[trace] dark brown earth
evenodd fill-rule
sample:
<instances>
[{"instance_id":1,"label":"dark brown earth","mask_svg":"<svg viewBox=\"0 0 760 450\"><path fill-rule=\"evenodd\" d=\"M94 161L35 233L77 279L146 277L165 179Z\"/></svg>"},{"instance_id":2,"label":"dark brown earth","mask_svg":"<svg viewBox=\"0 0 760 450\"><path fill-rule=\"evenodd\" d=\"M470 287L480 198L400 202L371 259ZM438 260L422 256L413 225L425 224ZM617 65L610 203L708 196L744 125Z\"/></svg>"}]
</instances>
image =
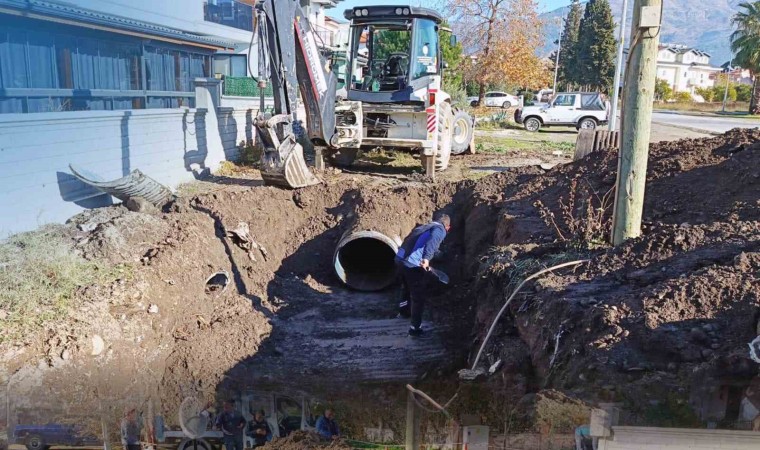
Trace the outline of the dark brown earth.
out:
<instances>
[{"instance_id":1,"label":"dark brown earth","mask_svg":"<svg viewBox=\"0 0 760 450\"><path fill-rule=\"evenodd\" d=\"M278 439L268 443L262 448L266 450L309 450L324 449L349 450L353 447L344 441L346 440L339 439L330 441L321 438L321 436L313 432L294 432L284 438Z\"/></svg>"},{"instance_id":2,"label":"dark brown earth","mask_svg":"<svg viewBox=\"0 0 760 450\"><path fill-rule=\"evenodd\" d=\"M222 176L215 191L179 199L162 213L144 214L117 208L83 214L69 224L76 249L86 256L131 264L132 273L110 286L83 287L78 311L3 351L19 397L55 399L71 411L105 403L115 422L127 404L147 409L148 399L169 418L186 395L216 398L261 384L292 387L336 398L358 383L421 383L443 401L461 391L451 410L463 413L482 408L487 421L502 428L505 414L531 413L534 393L552 387L587 401L621 401L637 412L664 398L697 399L713 385L748 385L758 371L747 355L746 344L757 335L760 258L760 131L745 130L712 139L679 141L651 147L643 236L614 249L606 245L617 155L598 154L547 172L535 166L508 169L476 181L443 180L427 184L400 169L376 176L359 171L327 174L325 184L292 192ZM341 234L359 224L403 237L415 224L427 221L436 210L450 212L455 222L437 265L452 276L451 287L436 287L426 323L435 329L428 341L411 341L406 335L407 322L394 318L395 289L367 294L345 289L332 273L332 254ZM485 369L500 361L491 377L465 386L455 381L455 372L470 363L496 311L521 279L542 267L575 259L590 259L588 264L541 278L518 295L486 350ZM226 233L246 223L257 246L244 248ZM208 292L205 280L220 270L232 279L226 289ZM93 336L104 338L106 349L91 356ZM378 417L367 413L368 421L355 426L371 426ZM390 408L391 413L403 417L403 408Z\"/></svg>"},{"instance_id":3,"label":"dark brown earth","mask_svg":"<svg viewBox=\"0 0 760 450\"><path fill-rule=\"evenodd\" d=\"M614 182L616 155L595 154L583 161L565 166L517 186L508 186L495 243L503 247L493 250L483 270L489 275L473 290L478 298L493 299L480 303L476 329L481 337L495 310L503 304L502 292L514 287L514 280L556 262L588 258L591 262L576 269L544 277L510 306L511 317L504 321L487 362L503 361L503 370L522 374L523 383L563 389L590 400L624 402L634 414L675 397L679 403L689 399L694 407L704 400L705 392L725 386L746 386L757 374L757 365L748 358L747 343L757 335L760 289L760 130L736 130L714 139L680 141L655 145L651 148L643 236L616 248L594 247L610 231L606 213L591 243L583 230L573 232L587 217L587 204L598 209ZM555 224L541 217L536 201L554 214ZM576 192L574 208L563 207L571 202L569 190Z\"/></svg>"}]
</instances>

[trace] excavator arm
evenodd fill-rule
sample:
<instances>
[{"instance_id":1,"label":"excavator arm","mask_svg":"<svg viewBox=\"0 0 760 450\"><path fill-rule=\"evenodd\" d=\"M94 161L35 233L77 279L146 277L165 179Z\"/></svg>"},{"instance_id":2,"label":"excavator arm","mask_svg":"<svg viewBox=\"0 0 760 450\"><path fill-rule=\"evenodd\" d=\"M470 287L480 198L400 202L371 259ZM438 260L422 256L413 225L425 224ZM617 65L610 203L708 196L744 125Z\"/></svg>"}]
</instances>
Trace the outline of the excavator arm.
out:
<instances>
[{"instance_id":1,"label":"excavator arm","mask_svg":"<svg viewBox=\"0 0 760 450\"><path fill-rule=\"evenodd\" d=\"M294 127L298 102L297 93L299 89L306 114L306 135L316 146L336 147L338 140L336 125L336 75L330 69L317 44L318 36L312 30L307 17L297 0L260 0L256 7L257 17L256 30L258 41L259 79L260 87L264 86L263 80L268 79L273 87L274 113L271 117L263 116L263 107L255 122L257 133L264 150L262 156L262 173L265 183L297 188L319 183L318 179L309 169L305 162L301 145L297 143Z\"/></svg>"}]
</instances>

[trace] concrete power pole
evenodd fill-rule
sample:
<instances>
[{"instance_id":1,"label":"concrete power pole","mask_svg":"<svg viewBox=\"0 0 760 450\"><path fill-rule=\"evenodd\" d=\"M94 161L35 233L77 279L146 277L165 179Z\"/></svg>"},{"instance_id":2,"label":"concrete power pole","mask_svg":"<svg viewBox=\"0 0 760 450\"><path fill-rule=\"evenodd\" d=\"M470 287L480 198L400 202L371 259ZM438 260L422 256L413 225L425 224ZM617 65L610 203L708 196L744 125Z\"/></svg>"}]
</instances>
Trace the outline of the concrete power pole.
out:
<instances>
[{"instance_id":1,"label":"concrete power pole","mask_svg":"<svg viewBox=\"0 0 760 450\"><path fill-rule=\"evenodd\" d=\"M626 70L624 89L624 108L622 112L622 132L619 156L613 219L612 241L613 245L619 245L628 239L638 237L641 232L641 225L646 178L656 75L656 67L662 11L662 0L635 0L629 64Z\"/></svg>"},{"instance_id":2,"label":"concrete power pole","mask_svg":"<svg viewBox=\"0 0 760 450\"><path fill-rule=\"evenodd\" d=\"M564 30L563 26L564 20L561 20L560 24L561 26L559 36L557 43L557 51L555 63L555 70L553 84L553 95L557 95L557 90L558 76L560 56L562 41Z\"/></svg>"},{"instance_id":3,"label":"concrete power pole","mask_svg":"<svg viewBox=\"0 0 760 450\"><path fill-rule=\"evenodd\" d=\"M722 112L726 112L727 103L728 99L728 95L730 84L731 73L733 70L732 66L733 64L733 57L732 57L725 72L726 74L726 82L725 86L724 97L722 107Z\"/></svg>"},{"instance_id":4,"label":"concrete power pole","mask_svg":"<svg viewBox=\"0 0 760 450\"><path fill-rule=\"evenodd\" d=\"M617 127L617 113L620 91L620 80L623 67L623 63L625 40L626 23L628 10L628 0L623 0L623 7L621 17L621 22L619 32L616 67L615 71L614 80L612 100L611 115L609 118L609 131L615 131Z\"/></svg>"}]
</instances>

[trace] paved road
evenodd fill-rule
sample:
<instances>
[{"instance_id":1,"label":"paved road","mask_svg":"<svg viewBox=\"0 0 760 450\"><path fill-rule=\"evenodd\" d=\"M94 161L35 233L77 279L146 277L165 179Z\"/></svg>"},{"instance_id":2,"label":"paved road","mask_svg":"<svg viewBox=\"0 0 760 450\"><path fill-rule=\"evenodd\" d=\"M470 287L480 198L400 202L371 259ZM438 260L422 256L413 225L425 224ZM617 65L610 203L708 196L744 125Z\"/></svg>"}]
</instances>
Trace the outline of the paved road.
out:
<instances>
[{"instance_id":1,"label":"paved road","mask_svg":"<svg viewBox=\"0 0 760 450\"><path fill-rule=\"evenodd\" d=\"M760 120L752 119L744 119L728 117L705 116L689 115L670 112L655 112L652 119L654 123L678 127L682 127L714 133L724 133L734 128L753 128L760 127Z\"/></svg>"},{"instance_id":2,"label":"paved road","mask_svg":"<svg viewBox=\"0 0 760 450\"><path fill-rule=\"evenodd\" d=\"M577 132L574 128L564 127L555 127L551 128L546 128L537 133L531 133L524 130L516 129L494 130L476 130L476 136L487 136L509 138L519 141L532 142L538 143L543 141L575 143L577 139ZM698 129L674 125L670 125L654 122L651 128L651 142L670 141L689 138L699 138L712 137L708 131L699 131ZM757 121L759 127L760 121Z\"/></svg>"}]
</instances>

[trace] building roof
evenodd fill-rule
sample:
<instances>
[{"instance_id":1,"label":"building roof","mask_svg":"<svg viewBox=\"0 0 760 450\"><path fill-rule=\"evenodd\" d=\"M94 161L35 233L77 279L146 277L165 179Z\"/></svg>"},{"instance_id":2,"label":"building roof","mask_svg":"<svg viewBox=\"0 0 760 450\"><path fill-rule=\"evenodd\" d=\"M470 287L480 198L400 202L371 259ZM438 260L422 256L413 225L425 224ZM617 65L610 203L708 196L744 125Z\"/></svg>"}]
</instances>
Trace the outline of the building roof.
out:
<instances>
[{"instance_id":1,"label":"building roof","mask_svg":"<svg viewBox=\"0 0 760 450\"><path fill-rule=\"evenodd\" d=\"M220 39L190 33L180 30L164 26L82 8L69 4L46 0L0 0L0 13L8 13L36 19L49 20L81 26L86 26L129 34L146 35L160 39L200 45L205 47L222 48L234 48L234 44Z\"/></svg>"},{"instance_id":2,"label":"building roof","mask_svg":"<svg viewBox=\"0 0 760 450\"><path fill-rule=\"evenodd\" d=\"M322 5L325 9L330 9L336 7L338 3L342 2L344 0L310 0L314 3L317 3Z\"/></svg>"},{"instance_id":3,"label":"building roof","mask_svg":"<svg viewBox=\"0 0 760 450\"><path fill-rule=\"evenodd\" d=\"M685 45L664 43L659 45L659 51L664 49L676 54L683 54L687 53L692 52L699 56L705 56L709 58L712 56L708 53L695 48L689 47Z\"/></svg>"}]
</instances>

